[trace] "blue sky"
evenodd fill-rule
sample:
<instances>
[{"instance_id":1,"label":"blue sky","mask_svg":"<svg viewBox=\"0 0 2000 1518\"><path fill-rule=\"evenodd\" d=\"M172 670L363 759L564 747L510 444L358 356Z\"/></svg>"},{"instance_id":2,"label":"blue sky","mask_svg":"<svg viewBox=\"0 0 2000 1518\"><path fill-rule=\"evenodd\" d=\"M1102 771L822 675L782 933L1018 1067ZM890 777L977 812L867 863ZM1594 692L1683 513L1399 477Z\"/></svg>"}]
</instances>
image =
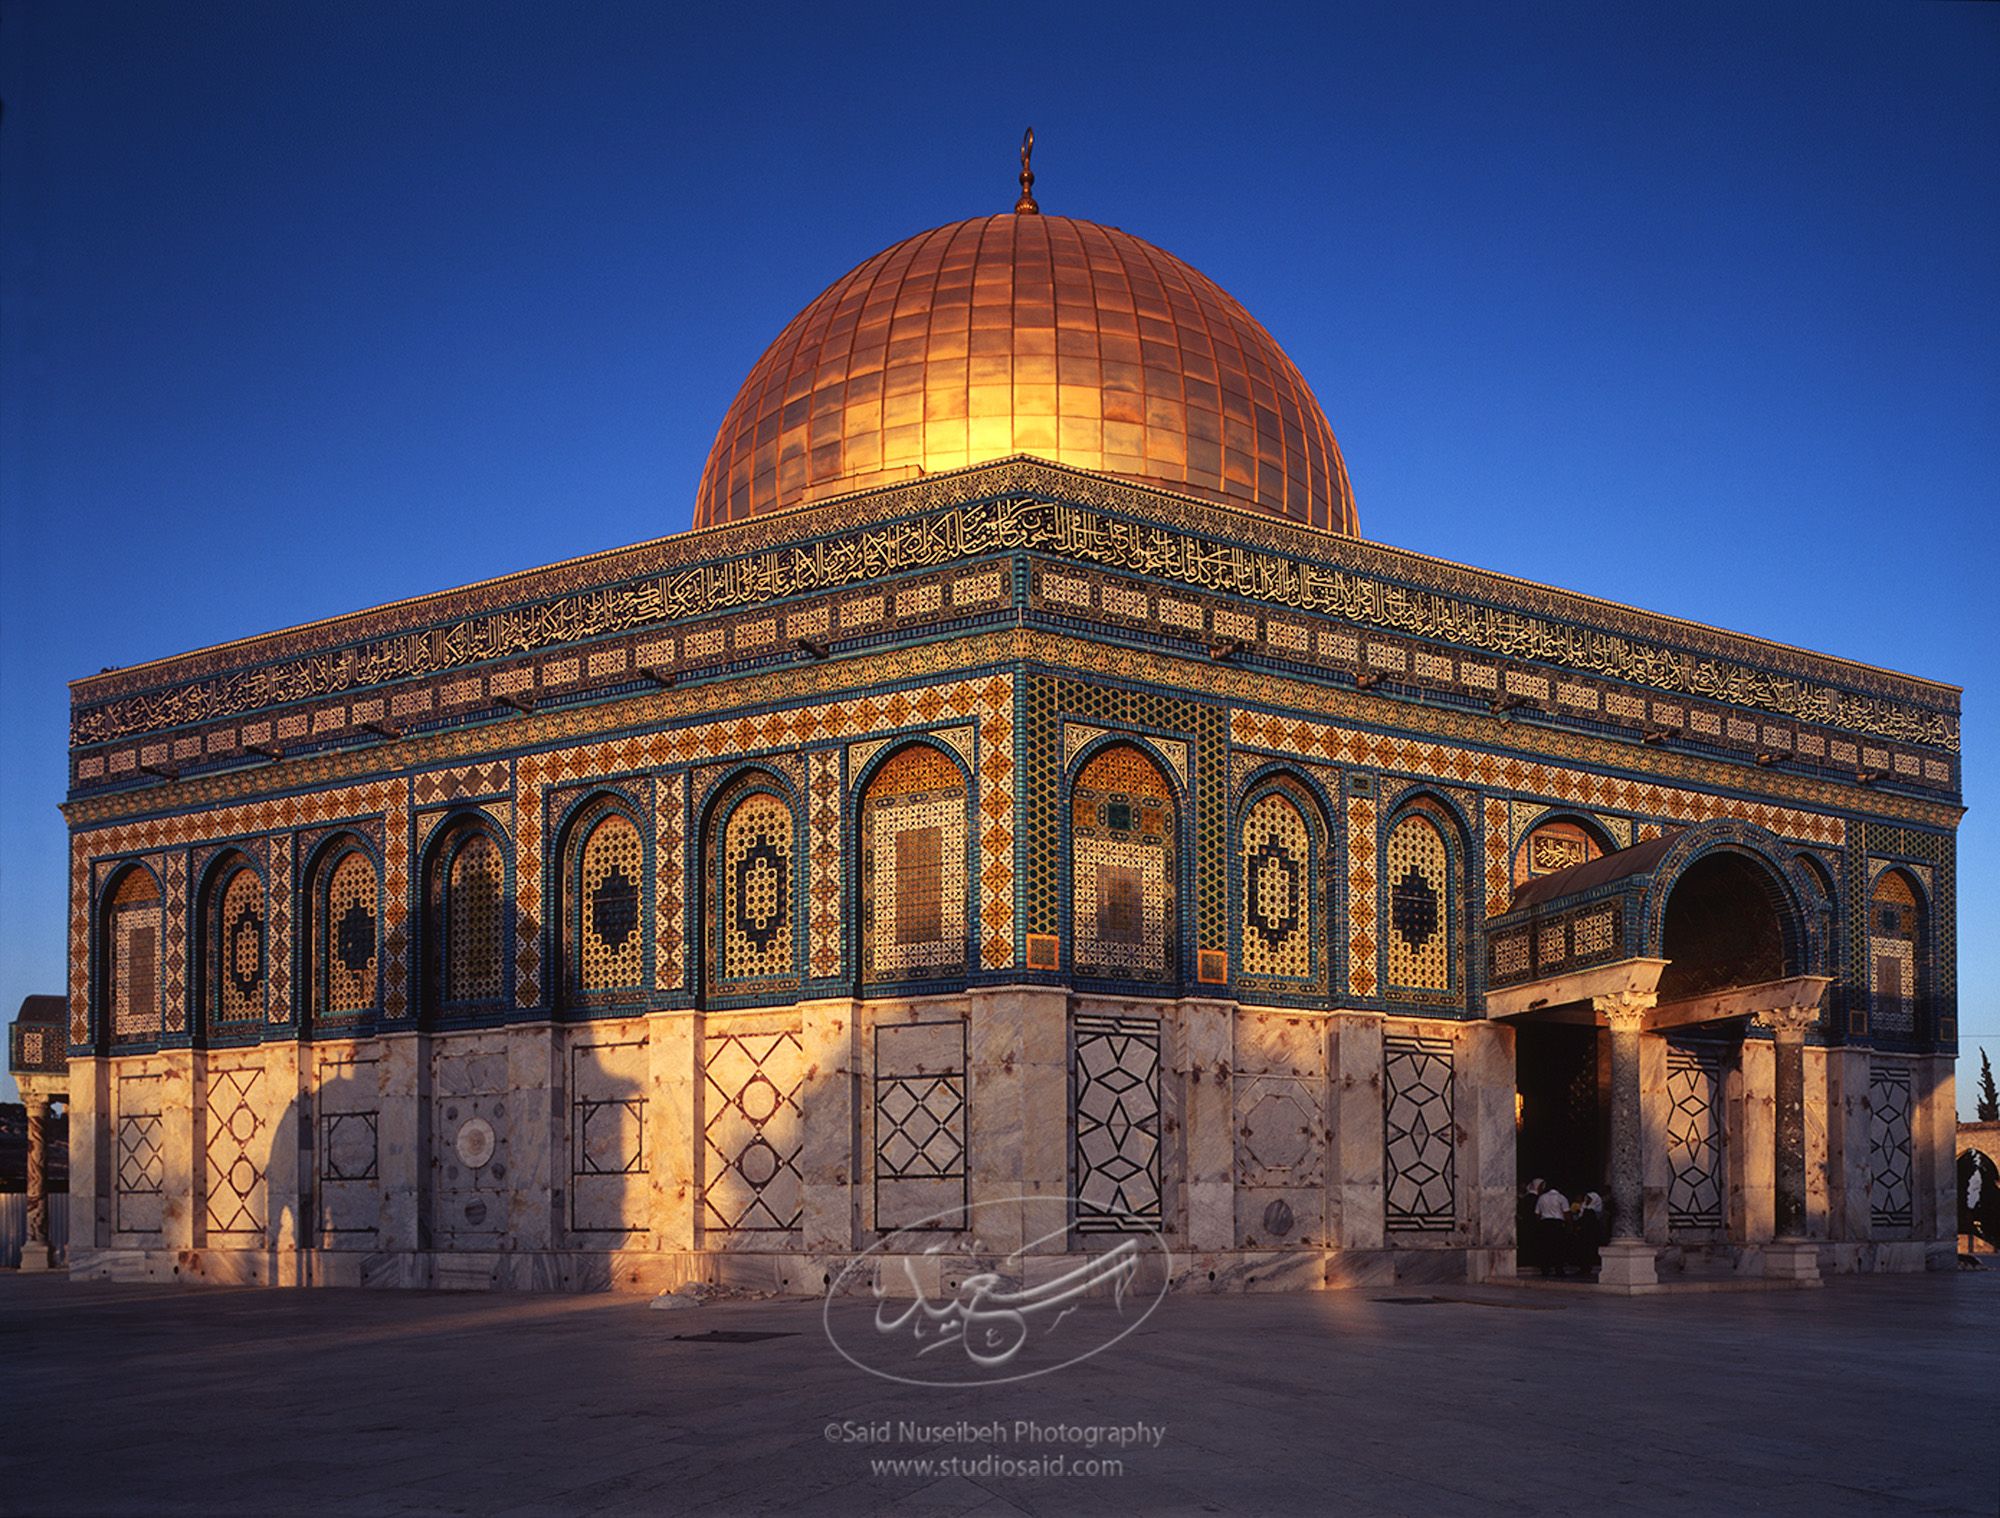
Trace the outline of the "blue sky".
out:
<instances>
[{"instance_id":1,"label":"blue sky","mask_svg":"<svg viewBox=\"0 0 2000 1518\"><path fill-rule=\"evenodd\" d=\"M847 267L916 229L1011 206L1020 129L1033 122L1043 208L1127 227L1205 270L1263 320L1312 382L1343 445L1368 537L1967 686L1960 926L1963 1043L2000 1052L2000 834L1987 810L2000 755L1992 698L2000 404L2000 7L1928 5L815 6L95 3L16 0L0 20L0 1009L63 986L65 681L81 674L682 529L715 427L745 372L786 319Z\"/></svg>"}]
</instances>

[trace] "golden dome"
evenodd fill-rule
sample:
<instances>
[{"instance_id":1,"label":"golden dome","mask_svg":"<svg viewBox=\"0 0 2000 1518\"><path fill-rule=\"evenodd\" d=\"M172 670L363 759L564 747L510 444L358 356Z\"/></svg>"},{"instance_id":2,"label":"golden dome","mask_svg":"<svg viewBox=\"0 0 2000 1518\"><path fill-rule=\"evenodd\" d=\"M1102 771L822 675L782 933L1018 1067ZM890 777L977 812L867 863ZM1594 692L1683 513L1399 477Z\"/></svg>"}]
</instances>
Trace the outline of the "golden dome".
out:
<instances>
[{"instance_id":1,"label":"golden dome","mask_svg":"<svg viewBox=\"0 0 2000 1518\"><path fill-rule=\"evenodd\" d=\"M703 473L694 516L696 528L795 507L815 499L1022 454L1163 486L1354 536L1359 528L1349 480L1332 431L1301 374L1262 326L1213 282L1178 259L1120 230L1060 216L1000 214L949 225L912 237L869 259L829 287L788 325L754 366L723 422Z\"/></svg>"}]
</instances>

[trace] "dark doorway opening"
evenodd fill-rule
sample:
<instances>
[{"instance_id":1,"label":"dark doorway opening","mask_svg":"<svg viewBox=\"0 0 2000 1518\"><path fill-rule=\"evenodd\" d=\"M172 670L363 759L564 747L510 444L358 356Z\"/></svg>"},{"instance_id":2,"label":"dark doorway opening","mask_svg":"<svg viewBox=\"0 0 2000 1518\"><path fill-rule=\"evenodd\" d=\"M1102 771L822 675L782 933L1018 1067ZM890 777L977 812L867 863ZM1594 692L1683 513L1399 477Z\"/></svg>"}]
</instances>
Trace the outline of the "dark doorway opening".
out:
<instances>
[{"instance_id":1,"label":"dark doorway opening","mask_svg":"<svg viewBox=\"0 0 2000 1518\"><path fill-rule=\"evenodd\" d=\"M1601 1101L1598 1029L1590 1025L1533 1022L1518 1024L1516 1050L1517 1080L1517 1174L1520 1187L1539 1176L1574 1200L1590 1189L1603 1190L1605 1124Z\"/></svg>"}]
</instances>

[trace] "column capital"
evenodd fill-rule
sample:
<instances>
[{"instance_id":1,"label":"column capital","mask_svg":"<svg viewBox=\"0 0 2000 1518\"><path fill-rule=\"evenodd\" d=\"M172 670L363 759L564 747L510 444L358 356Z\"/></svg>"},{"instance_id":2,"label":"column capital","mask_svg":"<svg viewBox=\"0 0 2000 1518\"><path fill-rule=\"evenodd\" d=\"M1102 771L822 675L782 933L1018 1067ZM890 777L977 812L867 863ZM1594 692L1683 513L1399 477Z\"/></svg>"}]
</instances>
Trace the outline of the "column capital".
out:
<instances>
[{"instance_id":1,"label":"column capital","mask_svg":"<svg viewBox=\"0 0 2000 1518\"><path fill-rule=\"evenodd\" d=\"M1754 1024L1771 1030L1779 1042L1802 1041L1807 1031L1816 1024L1820 1011L1818 1000L1757 1009L1753 1016Z\"/></svg>"},{"instance_id":2,"label":"column capital","mask_svg":"<svg viewBox=\"0 0 2000 1518\"><path fill-rule=\"evenodd\" d=\"M1658 998L1655 993L1622 990L1613 993L1591 997L1591 1003L1595 1011L1603 1015L1614 1031L1638 1031L1642 1026L1645 1014L1656 1006Z\"/></svg>"}]
</instances>

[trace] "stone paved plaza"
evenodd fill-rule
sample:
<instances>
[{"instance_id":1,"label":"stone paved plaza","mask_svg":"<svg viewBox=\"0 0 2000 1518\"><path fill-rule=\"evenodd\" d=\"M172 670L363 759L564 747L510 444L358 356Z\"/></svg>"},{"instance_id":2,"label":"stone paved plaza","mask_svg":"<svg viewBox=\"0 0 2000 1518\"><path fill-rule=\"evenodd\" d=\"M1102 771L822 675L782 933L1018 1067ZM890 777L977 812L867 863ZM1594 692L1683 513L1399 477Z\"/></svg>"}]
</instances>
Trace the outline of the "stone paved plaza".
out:
<instances>
[{"instance_id":1,"label":"stone paved plaza","mask_svg":"<svg viewBox=\"0 0 2000 1518\"><path fill-rule=\"evenodd\" d=\"M1995 1513L2000 1494L1993 1397L2000 1272L1834 1281L1821 1291L1700 1293L1613 1300L1578 1289L1169 1297L1134 1334L1088 1361L1020 1385L944 1390L903 1387L865 1376L828 1347L817 1302L757 1301L661 1313L635 1297L184 1289L0 1276L0 1510L10 1514L221 1513L715 1514L1396 1513ZM955 1446L896 1437L904 1418L930 1425L1165 1426L1157 1442L1127 1448ZM875 1474L871 1460L956 1457L1122 1459L1123 1474L1092 1477ZM747 1342L689 1342L714 1330L792 1334ZM1101 1329L1112 1307L1091 1303L1078 1331ZM866 1303L838 1308L844 1326L867 1328ZM854 1442L887 1421L887 1442Z\"/></svg>"}]
</instances>

